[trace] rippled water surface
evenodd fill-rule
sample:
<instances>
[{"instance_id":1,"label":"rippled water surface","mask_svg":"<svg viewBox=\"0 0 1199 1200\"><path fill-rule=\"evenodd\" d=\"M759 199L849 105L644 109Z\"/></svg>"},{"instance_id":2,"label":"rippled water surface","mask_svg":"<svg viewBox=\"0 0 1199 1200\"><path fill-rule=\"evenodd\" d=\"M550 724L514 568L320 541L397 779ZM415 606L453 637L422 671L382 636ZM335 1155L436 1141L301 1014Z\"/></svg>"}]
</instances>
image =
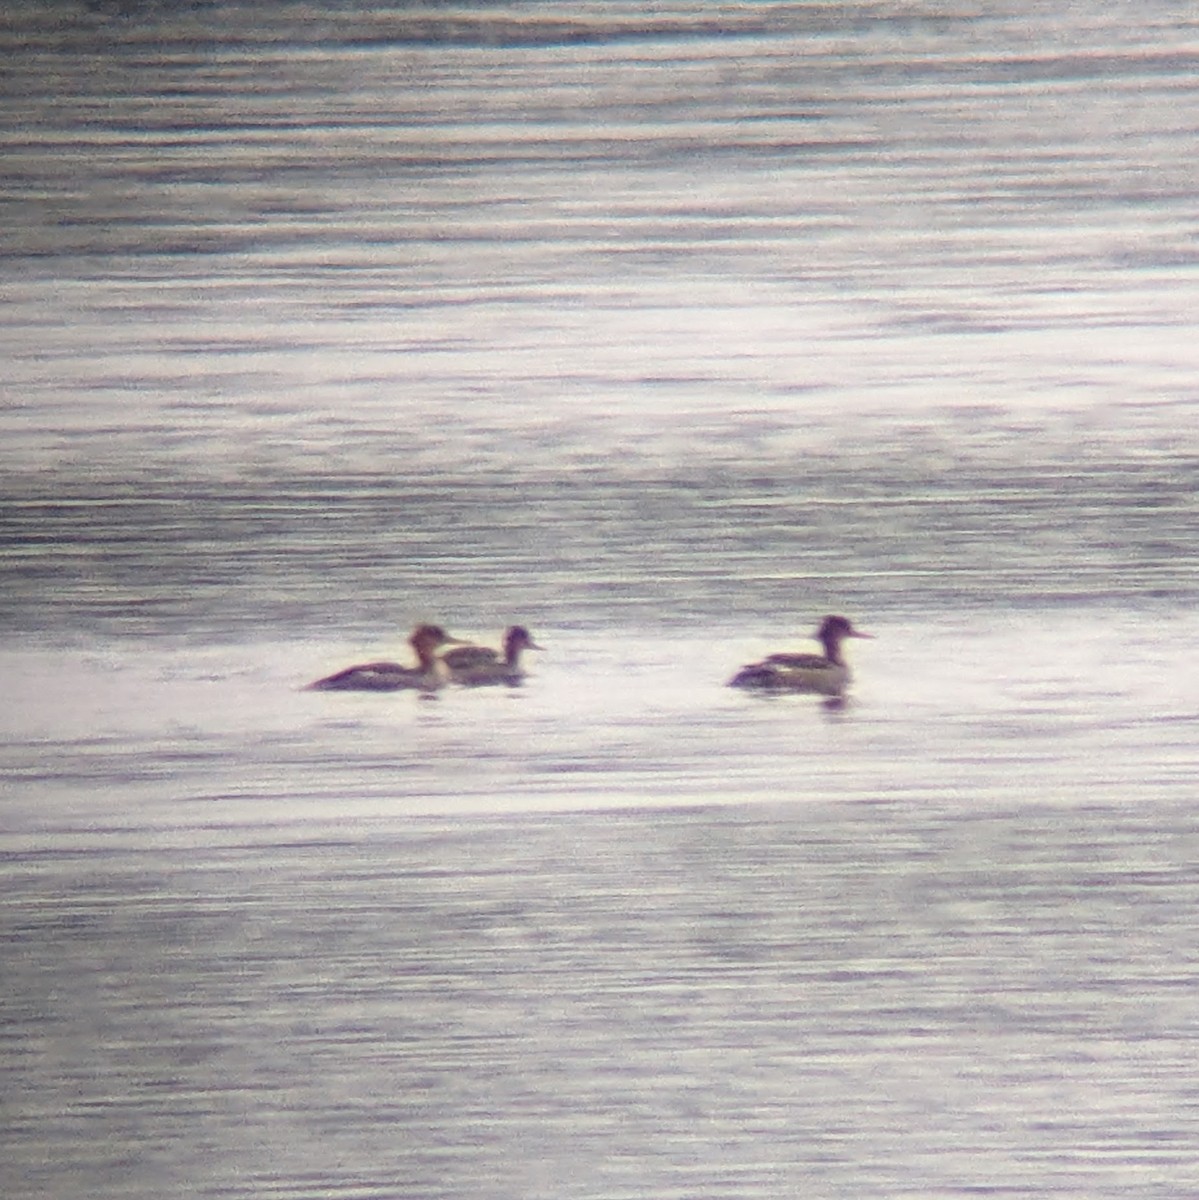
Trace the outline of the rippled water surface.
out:
<instances>
[{"instance_id":1,"label":"rippled water surface","mask_svg":"<svg viewBox=\"0 0 1199 1200\"><path fill-rule=\"evenodd\" d=\"M10 5L0 20L2 403L0 407L0 883L0 1189L6 1197L864 1197L1175 1197L1199 1190L1196 961L1199 526L1195 351L1199 22L1189 5L879 4L184 5L131 2ZM518 620L538 637L523 687L378 695L304 692L306 682L354 661L405 656L408 630L427 619L489 641ZM801 645L825 612L845 612L876 637L850 647L856 678L848 704L748 696L723 686L739 663Z\"/></svg>"}]
</instances>

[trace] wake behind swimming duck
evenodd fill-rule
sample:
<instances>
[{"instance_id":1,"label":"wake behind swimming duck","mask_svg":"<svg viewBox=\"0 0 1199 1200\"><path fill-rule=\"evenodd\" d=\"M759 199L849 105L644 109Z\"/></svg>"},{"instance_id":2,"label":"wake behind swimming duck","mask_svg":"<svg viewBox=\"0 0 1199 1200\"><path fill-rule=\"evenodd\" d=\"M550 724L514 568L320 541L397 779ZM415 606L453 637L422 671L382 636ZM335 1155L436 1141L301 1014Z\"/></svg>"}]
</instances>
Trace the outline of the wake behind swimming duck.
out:
<instances>
[{"instance_id":1,"label":"wake behind swimming duck","mask_svg":"<svg viewBox=\"0 0 1199 1200\"><path fill-rule=\"evenodd\" d=\"M417 657L417 667L408 667L392 662L372 662L349 667L309 684L305 690L349 690L392 691L404 689L432 689L445 682L446 674L435 654L441 646L459 641L437 625L419 625L408 639Z\"/></svg>"},{"instance_id":2,"label":"wake behind swimming duck","mask_svg":"<svg viewBox=\"0 0 1199 1200\"><path fill-rule=\"evenodd\" d=\"M840 697L850 682L851 673L842 653L842 642L849 638L869 638L873 636L854 629L850 621L842 616L830 615L824 619L815 636L824 648L824 655L805 653L775 653L758 662L742 667L729 681L727 686L768 691L784 691Z\"/></svg>"}]
</instances>

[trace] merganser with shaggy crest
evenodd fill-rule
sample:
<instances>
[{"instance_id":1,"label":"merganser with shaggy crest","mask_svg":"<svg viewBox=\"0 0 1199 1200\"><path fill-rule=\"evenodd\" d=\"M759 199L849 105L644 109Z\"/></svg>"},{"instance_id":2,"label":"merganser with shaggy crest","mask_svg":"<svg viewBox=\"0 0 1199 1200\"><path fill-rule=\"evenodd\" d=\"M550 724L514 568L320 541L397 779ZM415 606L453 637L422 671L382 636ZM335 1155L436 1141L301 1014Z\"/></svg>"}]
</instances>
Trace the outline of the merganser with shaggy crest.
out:
<instances>
[{"instance_id":1,"label":"merganser with shaggy crest","mask_svg":"<svg viewBox=\"0 0 1199 1200\"><path fill-rule=\"evenodd\" d=\"M835 697L841 696L850 682L851 673L842 653L842 642L849 638L870 638L874 636L855 629L846 617L831 615L824 618L815 636L824 648L824 655L808 653L775 653L758 662L742 667L729 681L727 686L768 691L783 691L818 694Z\"/></svg>"},{"instance_id":2,"label":"merganser with shaggy crest","mask_svg":"<svg viewBox=\"0 0 1199 1200\"><path fill-rule=\"evenodd\" d=\"M489 684L517 684L525 677L520 664L521 653L526 649L541 650L540 646L536 644L527 628L517 625L508 628L504 634L502 654L493 648L472 644L457 646L444 653L441 658L451 681L461 684L475 686Z\"/></svg>"}]
</instances>

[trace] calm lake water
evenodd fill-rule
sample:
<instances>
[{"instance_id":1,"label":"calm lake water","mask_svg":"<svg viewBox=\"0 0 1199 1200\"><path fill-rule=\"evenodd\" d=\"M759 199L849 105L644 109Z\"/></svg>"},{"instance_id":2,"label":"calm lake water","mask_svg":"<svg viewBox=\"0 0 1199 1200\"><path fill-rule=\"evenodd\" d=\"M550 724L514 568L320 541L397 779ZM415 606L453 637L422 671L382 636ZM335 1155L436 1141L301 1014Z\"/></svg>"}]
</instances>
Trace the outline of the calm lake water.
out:
<instances>
[{"instance_id":1,"label":"calm lake water","mask_svg":"<svg viewBox=\"0 0 1199 1200\"><path fill-rule=\"evenodd\" d=\"M320 1197L511 1200L819 1197L1176 1197L1199 1191L1199 796L1199 349L1199 16L1184 3L804 4L245 5L119 1L10 5L0 17L2 396L0 411L0 885L0 1191L7 1198ZM489 641L518 620L542 643L523 687L420 695L305 693L304 683L354 661L405 656L408 630L425 619ZM856 680L846 707L729 691L732 670L770 650L801 647L826 612L843 612L877 637L850 645Z\"/></svg>"}]
</instances>

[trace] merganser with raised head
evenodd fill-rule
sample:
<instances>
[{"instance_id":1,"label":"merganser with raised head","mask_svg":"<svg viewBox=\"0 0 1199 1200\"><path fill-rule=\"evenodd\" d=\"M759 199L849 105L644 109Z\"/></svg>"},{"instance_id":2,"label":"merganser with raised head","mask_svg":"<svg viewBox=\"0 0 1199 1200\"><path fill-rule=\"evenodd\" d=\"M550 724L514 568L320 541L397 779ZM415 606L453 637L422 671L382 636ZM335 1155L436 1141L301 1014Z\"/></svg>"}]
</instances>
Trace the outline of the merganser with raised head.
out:
<instances>
[{"instance_id":1,"label":"merganser with raised head","mask_svg":"<svg viewBox=\"0 0 1199 1200\"><path fill-rule=\"evenodd\" d=\"M729 686L763 690L811 693L840 697L852 678L842 653L842 642L848 638L869 638L873 636L855 629L849 620L842 616L830 615L823 620L815 636L824 648L824 655L805 653L775 653L760 661L741 668L729 682Z\"/></svg>"},{"instance_id":2,"label":"merganser with raised head","mask_svg":"<svg viewBox=\"0 0 1199 1200\"><path fill-rule=\"evenodd\" d=\"M502 653L492 648L471 644L457 646L441 655L441 661L445 666L452 681L461 684L475 686L489 684L517 684L525 677L520 665L521 653L527 649L540 650L527 628L518 625L509 627L504 634Z\"/></svg>"},{"instance_id":3,"label":"merganser with raised head","mask_svg":"<svg viewBox=\"0 0 1199 1200\"><path fill-rule=\"evenodd\" d=\"M437 625L419 625L408 639L416 655L418 666L408 667L392 662L373 662L352 666L309 684L305 690L349 690L392 691L404 689L432 689L445 682L446 674L435 654L441 646L459 641Z\"/></svg>"}]
</instances>

